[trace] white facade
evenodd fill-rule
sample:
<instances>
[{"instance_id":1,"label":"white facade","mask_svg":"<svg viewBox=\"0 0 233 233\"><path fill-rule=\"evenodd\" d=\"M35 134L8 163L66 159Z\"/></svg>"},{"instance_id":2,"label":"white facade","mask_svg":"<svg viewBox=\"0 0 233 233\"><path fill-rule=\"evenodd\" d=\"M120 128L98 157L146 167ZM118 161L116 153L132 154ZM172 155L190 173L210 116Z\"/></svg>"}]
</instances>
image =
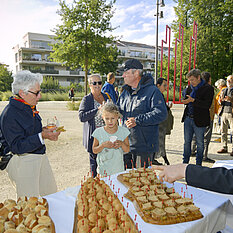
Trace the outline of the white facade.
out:
<instances>
[{"instance_id":1,"label":"white facade","mask_svg":"<svg viewBox=\"0 0 233 233\"><path fill-rule=\"evenodd\" d=\"M80 69L73 71L64 66L60 63L54 62L49 56L52 51L52 47L53 46L49 45L54 43L54 35L41 34L28 32L23 38L23 46L16 45L14 48L16 68L16 72L23 70L30 70L30 71L43 74L43 76L51 76L57 79L62 86L69 86L71 82L83 83L84 79L84 72ZM120 54L119 58L122 58L123 62L128 59L135 58L141 61L143 65L145 70L149 71L154 75L155 53L155 47L149 45L137 43L123 41L119 41L117 44ZM121 77L121 73L117 71L117 83L122 85L123 81ZM164 48L164 53L166 56L168 52L168 48ZM159 49L159 61L160 59L160 47ZM172 50L171 55L172 57Z\"/></svg>"}]
</instances>

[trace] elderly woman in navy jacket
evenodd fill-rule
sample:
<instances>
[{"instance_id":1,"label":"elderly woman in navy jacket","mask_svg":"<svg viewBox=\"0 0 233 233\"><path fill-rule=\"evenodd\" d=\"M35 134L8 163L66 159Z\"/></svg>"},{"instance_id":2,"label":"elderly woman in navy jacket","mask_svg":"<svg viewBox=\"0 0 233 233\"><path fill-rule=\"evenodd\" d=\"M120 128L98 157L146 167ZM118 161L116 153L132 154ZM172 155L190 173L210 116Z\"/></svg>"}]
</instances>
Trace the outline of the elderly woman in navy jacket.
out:
<instances>
[{"instance_id":1,"label":"elderly woman in navy jacket","mask_svg":"<svg viewBox=\"0 0 233 233\"><path fill-rule=\"evenodd\" d=\"M40 84L42 83L43 79L42 75L38 74L34 74L29 71L22 71L17 73L12 84L12 91L14 95L10 99L9 103L2 112L0 122L1 138L8 147L8 151L10 151L14 154L7 166L6 170L12 183L16 185L17 195L18 197L23 196L43 196L53 193L57 191L56 183L49 162L47 155L45 154L46 150L44 139L48 139L52 141L58 140L59 132L55 132L56 128L47 129L46 127L42 127L41 118L38 111L36 110L36 106L41 96L40 91L41 93Z\"/></svg>"},{"instance_id":2,"label":"elderly woman in navy jacket","mask_svg":"<svg viewBox=\"0 0 233 233\"><path fill-rule=\"evenodd\" d=\"M81 102L79 109L79 117L80 121L84 123L83 128L83 144L89 154L91 171L94 178L97 174L97 170L96 172L97 166L96 159L97 155L93 153L92 148L93 141L93 137L91 136L93 132L96 128L104 126L104 123L101 117L97 115L98 110L100 109L103 102L107 101L108 97L107 95L101 92L102 84L101 77L97 74L92 74L88 79L89 84L91 92L91 93L85 96L84 97Z\"/></svg>"}]
</instances>

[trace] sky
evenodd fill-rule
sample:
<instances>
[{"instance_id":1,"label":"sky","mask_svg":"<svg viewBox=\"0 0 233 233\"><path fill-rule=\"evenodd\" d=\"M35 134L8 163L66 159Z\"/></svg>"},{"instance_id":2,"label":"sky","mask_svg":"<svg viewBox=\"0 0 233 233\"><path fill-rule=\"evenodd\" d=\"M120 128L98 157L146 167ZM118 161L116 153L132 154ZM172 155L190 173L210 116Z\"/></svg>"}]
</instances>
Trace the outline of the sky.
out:
<instances>
[{"instance_id":1,"label":"sky","mask_svg":"<svg viewBox=\"0 0 233 233\"><path fill-rule=\"evenodd\" d=\"M9 70L14 70L14 53L12 48L18 44L22 46L23 36L28 32L47 34L53 34L52 30L58 25L61 24L60 18L56 11L60 9L59 4L59 0L0 0L0 28L1 32L0 41L0 62L9 65ZM147 44L155 46L156 36L155 32L156 28L156 17L154 16L156 12L156 0L117 0L114 5L115 11L114 16L111 21L113 27L117 27L112 34L119 37L121 40ZM159 47L161 44L161 39L165 39L166 24L170 26L173 20L175 20L175 15L173 7L177 4L171 0L164 0L166 6L158 8L163 11L164 18L159 19ZM73 0L66 0L67 3L71 3Z\"/></svg>"}]
</instances>

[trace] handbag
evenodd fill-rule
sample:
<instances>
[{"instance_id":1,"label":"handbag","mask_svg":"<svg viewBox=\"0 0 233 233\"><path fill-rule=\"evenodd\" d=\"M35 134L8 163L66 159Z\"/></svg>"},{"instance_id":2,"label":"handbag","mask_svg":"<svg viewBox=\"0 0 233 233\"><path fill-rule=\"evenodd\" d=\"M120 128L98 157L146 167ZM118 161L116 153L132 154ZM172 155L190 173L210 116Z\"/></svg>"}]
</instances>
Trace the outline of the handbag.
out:
<instances>
[{"instance_id":1,"label":"handbag","mask_svg":"<svg viewBox=\"0 0 233 233\"><path fill-rule=\"evenodd\" d=\"M3 170L6 168L9 162L13 155L11 152L8 152L6 155L4 152L4 146L0 141L0 169Z\"/></svg>"},{"instance_id":2,"label":"handbag","mask_svg":"<svg viewBox=\"0 0 233 233\"><path fill-rule=\"evenodd\" d=\"M9 162L13 155L12 153L8 153L7 155L1 156L0 157L0 169L3 170L6 168Z\"/></svg>"}]
</instances>

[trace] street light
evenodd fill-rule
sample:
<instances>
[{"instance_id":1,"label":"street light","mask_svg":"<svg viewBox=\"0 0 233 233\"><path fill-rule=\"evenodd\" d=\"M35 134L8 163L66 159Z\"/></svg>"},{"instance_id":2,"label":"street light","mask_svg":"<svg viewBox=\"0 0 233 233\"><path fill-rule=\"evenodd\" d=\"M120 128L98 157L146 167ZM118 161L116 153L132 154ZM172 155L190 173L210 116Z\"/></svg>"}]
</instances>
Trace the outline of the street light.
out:
<instances>
[{"instance_id":1,"label":"street light","mask_svg":"<svg viewBox=\"0 0 233 233\"><path fill-rule=\"evenodd\" d=\"M158 21L160 15L160 18L163 18L163 12L162 10L159 14L159 6L163 7L165 6L164 1L165 0L160 0L160 3L159 0L157 0L156 9L157 9L157 13L155 14L156 18L156 40L155 55L156 55L155 58L155 82L157 81L158 77Z\"/></svg>"}]
</instances>

